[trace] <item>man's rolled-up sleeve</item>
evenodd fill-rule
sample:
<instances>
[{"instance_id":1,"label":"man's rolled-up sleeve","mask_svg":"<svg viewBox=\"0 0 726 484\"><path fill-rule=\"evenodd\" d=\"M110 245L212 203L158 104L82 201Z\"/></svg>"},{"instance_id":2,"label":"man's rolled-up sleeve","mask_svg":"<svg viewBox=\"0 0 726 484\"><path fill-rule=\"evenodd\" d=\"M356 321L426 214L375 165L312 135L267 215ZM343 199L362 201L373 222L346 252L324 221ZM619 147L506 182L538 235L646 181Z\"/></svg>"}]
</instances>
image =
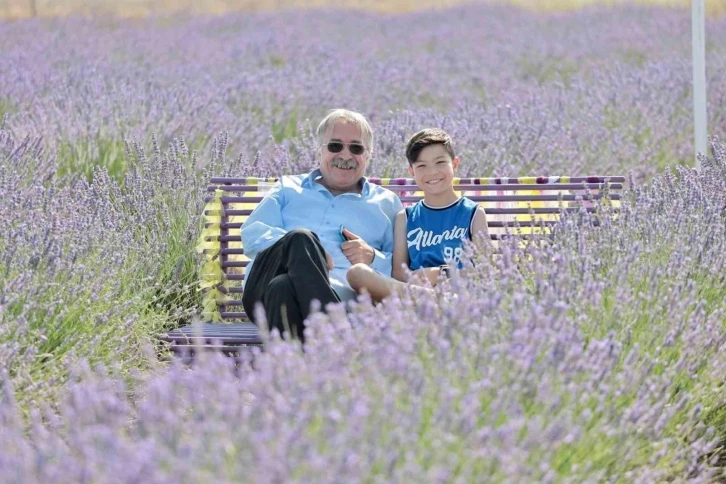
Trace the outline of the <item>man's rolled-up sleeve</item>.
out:
<instances>
[{"instance_id":1,"label":"man's rolled-up sleeve","mask_svg":"<svg viewBox=\"0 0 726 484\"><path fill-rule=\"evenodd\" d=\"M241 232L242 243L244 250L246 256L252 259L261 251L269 247L279 240L288 231L284 229L282 217L282 208L284 204L281 181L278 181L254 210L242 227Z\"/></svg>"},{"instance_id":2,"label":"man's rolled-up sleeve","mask_svg":"<svg viewBox=\"0 0 726 484\"><path fill-rule=\"evenodd\" d=\"M371 266L374 270L386 275L390 275L392 270L392 251L380 251L374 248L375 255Z\"/></svg>"}]
</instances>

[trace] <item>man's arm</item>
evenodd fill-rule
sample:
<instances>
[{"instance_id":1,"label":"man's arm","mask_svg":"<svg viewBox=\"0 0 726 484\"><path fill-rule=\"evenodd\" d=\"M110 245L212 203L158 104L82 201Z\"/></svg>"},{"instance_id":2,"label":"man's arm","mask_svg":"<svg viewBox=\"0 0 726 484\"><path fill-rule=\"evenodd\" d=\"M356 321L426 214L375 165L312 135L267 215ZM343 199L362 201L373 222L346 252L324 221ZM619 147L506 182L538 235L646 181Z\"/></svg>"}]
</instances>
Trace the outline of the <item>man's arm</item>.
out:
<instances>
[{"instance_id":1,"label":"man's arm","mask_svg":"<svg viewBox=\"0 0 726 484\"><path fill-rule=\"evenodd\" d=\"M252 259L261 251L271 246L283 236L288 231L283 228L283 224L281 211L284 204L284 199L282 191L282 179L280 179L273 186L260 203L254 210L242 227L241 231L242 243L244 250L246 256Z\"/></svg>"}]
</instances>

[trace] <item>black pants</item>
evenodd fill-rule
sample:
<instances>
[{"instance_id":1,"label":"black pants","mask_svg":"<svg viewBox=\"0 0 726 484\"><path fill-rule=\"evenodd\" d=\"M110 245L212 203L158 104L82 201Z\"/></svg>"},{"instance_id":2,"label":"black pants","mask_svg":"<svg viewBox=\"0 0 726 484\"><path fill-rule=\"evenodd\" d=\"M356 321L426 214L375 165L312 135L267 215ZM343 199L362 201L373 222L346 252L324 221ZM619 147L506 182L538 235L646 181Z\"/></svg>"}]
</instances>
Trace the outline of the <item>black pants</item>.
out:
<instances>
[{"instance_id":1,"label":"black pants","mask_svg":"<svg viewBox=\"0 0 726 484\"><path fill-rule=\"evenodd\" d=\"M286 331L304 342L303 321L309 316L312 300L318 300L323 310L327 304L342 302L330 285L325 251L316 234L306 229L298 229L289 232L273 245L257 254L250 272L247 276L242 300L245 311L255 324L255 305L260 301L264 307L269 328L276 328L282 333Z\"/></svg>"}]
</instances>

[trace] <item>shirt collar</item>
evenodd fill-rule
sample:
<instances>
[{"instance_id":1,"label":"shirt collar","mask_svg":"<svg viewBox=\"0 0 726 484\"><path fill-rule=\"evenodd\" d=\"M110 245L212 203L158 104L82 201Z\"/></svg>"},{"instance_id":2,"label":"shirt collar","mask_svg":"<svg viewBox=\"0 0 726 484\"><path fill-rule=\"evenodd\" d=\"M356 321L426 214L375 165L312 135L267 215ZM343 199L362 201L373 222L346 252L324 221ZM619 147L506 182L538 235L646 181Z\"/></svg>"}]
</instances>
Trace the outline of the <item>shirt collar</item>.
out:
<instances>
[{"instance_id":1,"label":"shirt collar","mask_svg":"<svg viewBox=\"0 0 726 484\"><path fill-rule=\"evenodd\" d=\"M322 178L322 174L319 168L312 171L304 178L302 183L303 187L313 189L319 191L324 191L329 192L323 185L317 182ZM370 192L370 184L367 177L363 176L361 180L362 185L361 196L368 196ZM357 193L353 193L354 195L358 195Z\"/></svg>"}]
</instances>

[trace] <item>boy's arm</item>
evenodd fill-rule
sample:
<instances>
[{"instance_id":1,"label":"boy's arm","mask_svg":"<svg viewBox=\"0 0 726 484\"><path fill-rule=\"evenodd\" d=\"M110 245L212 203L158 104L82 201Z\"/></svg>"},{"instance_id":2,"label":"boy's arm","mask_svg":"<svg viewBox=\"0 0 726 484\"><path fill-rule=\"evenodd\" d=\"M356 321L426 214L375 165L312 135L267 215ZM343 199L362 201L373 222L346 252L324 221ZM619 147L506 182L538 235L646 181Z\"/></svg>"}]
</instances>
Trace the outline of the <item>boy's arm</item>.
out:
<instances>
[{"instance_id":1,"label":"boy's arm","mask_svg":"<svg viewBox=\"0 0 726 484\"><path fill-rule=\"evenodd\" d=\"M284 205L284 197L282 191L282 179L279 179L273 186L248 218L241 228L242 245L246 256L252 259L256 254L272 245L288 232L283 227L281 210Z\"/></svg>"},{"instance_id":2,"label":"boy's arm","mask_svg":"<svg viewBox=\"0 0 726 484\"><path fill-rule=\"evenodd\" d=\"M473 218L472 223L470 230L472 241L475 241L479 238L483 238L486 242L490 241L488 229L488 224L485 209L481 205L478 206Z\"/></svg>"},{"instance_id":3,"label":"boy's arm","mask_svg":"<svg viewBox=\"0 0 726 484\"><path fill-rule=\"evenodd\" d=\"M387 230L380 250L373 247L374 256L369 266L373 269L384 274L392 274L392 254L394 250L394 230ZM385 209L389 213L388 218L392 221L392 225L395 225L395 219L398 213L403 207L399 198L396 195L393 201L393 206Z\"/></svg>"},{"instance_id":4,"label":"boy's arm","mask_svg":"<svg viewBox=\"0 0 726 484\"><path fill-rule=\"evenodd\" d=\"M407 282L407 269L409 266L409 259L407 238L406 229L407 221L405 209L399 212L396 216L394 224L394 243L392 261L392 277L400 281Z\"/></svg>"}]
</instances>

